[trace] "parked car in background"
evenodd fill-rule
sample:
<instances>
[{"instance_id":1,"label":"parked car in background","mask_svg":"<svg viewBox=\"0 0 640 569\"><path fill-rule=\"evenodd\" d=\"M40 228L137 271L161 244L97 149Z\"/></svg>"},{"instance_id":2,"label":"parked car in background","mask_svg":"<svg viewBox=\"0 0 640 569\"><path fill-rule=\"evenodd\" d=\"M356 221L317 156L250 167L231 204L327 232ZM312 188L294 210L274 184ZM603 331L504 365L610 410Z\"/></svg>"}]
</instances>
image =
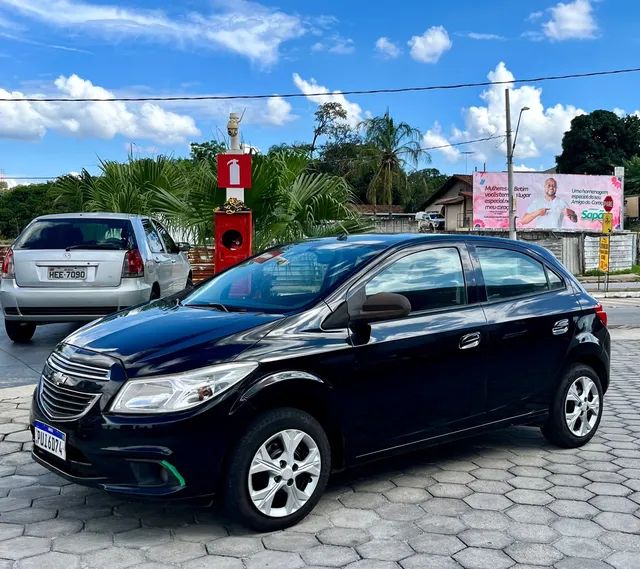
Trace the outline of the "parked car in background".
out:
<instances>
[{"instance_id":1,"label":"parked car in background","mask_svg":"<svg viewBox=\"0 0 640 569\"><path fill-rule=\"evenodd\" d=\"M37 325L54 322L89 321L118 310L181 291L191 283L192 275L186 253L189 244L176 244L168 232L158 221L142 216L112 213L72 213L38 217L29 224L6 253L3 263L0 296L8 336L16 343L31 340Z\"/></svg>"},{"instance_id":2,"label":"parked car in background","mask_svg":"<svg viewBox=\"0 0 640 569\"><path fill-rule=\"evenodd\" d=\"M445 229L445 218L442 214L435 212L417 212L415 218L418 223L419 230L423 232L428 231L432 232L437 231L441 231Z\"/></svg>"},{"instance_id":3,"label":"parked car in background","mask_svg":"<svg viewBox=\"0 0 640 569\"><path fill-rule=\"evenodd\" d=\"M540 426L548 441L565 448L587 444L598 429L609 379L610 340L605 311L547 250L526 242L476 236L367 234L314 240L274 248L227 270L190 291L107 317L74 333L56 348L47 361L30 409L34 459L60 476L122 496L166 498L221 496L231 514L260 531L281 529L302 519L317 504L331 472L393 454L417 449L498 427L516 424Z\"/></svg>"}]
</instances>

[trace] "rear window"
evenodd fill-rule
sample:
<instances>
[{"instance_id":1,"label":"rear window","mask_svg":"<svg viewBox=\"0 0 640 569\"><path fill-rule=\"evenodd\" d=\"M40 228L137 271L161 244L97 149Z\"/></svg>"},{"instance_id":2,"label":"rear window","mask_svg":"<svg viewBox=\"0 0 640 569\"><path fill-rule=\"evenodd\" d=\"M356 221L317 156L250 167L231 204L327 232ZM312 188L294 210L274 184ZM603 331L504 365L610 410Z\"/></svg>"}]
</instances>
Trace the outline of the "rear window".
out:
<instances>
[{"instance_id":1,"label":"rear window","mask_svg":"<svg viewBox=\"0 0 640 569\"><path fill-rule=\"evenodd\" d=\"M44 250L96 249L117 250L127 250L135 247L135 239L130 221L125 219L83 219L64 218L37 221L28 227L15 244L15 249Z\"/></svg>"}]
</instances>

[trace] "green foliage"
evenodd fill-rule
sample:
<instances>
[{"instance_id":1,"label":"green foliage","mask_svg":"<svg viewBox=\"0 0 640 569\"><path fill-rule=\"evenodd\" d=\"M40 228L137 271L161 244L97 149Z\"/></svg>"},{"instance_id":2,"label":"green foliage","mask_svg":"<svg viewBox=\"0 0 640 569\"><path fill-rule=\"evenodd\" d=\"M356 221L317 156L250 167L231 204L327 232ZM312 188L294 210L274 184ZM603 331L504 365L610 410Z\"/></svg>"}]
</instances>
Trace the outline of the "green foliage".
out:
<instances>
[{"instance_id":1,"label":"green foliage","mask_svg":"<svg viewBox=\"0 0 640 569\"><path fill-rule=\"evenodd\" d=\"M624 187L625 195L636 195L640 194L640 156L635 156L624 163L625 171Z\"/></svg>"},{"instance_id":2,"label":"green foliage","mask_svg":"<svg viewBox=\"0 0 640 569\"><path fill-rule=\"evenodd\" d=\"M406 212L415 212L423 209L423 207L428 198L442 186L448 177L435 168L428 168L410 173L407 178L406 190L403 196L403 203Z\"/></svg>"},{"instance_id":3,"label":"green foliage","mask_svg":"<svg viewBox=\"0 0 640 569\"><path fill-rule=\"evenodd\" d=\"M227 150L227 146L225 142L213 140L197 143L193 142L189 145L191 149L190 153L192 160L211 160L215 162L217 155L223 153Z\"/></svg>"},{"instance_id":4,"label":"green foliage","mask_svg":"<svg viewBox=\"0 0 640 569\"><path fill-rule=\"evenodd\" d=\"M421 159L430 160L429 156L420 146L421 135L419 130L404 122L396 122L387 111L383 116L375 117L363 121L364 136L363 161L365 167L372 167L375 173L369 185L366 199L375 206L379 203L390 206L393 202L393 191L394 187L399 189L406 185L405 167L408 165L417 166Z\"/></svg>"},{"instance_id":5,"label":"green foliage","mask_svg":"<svg viewBox=\"0 0 640 569\"><path fill-rule=\"evenodd\" d=\"M565 133L562 142L562 153L556 157L557 168L559 173L588 174L597 174L602 175L612 173L615 166L621 166L626 161L640 153L640 118L633 116L618 117L615 113L603 110L597 110L589 114L576 117L572 120L570 130Z\"/></svg>"},{"instance_id":6,"label":"green foliage","mask_svg":"<svg viewBox=\"0 0 640 569\"><path fill-rule=\"evenodd\" d=\"M59 202L53 205L55 197L55 184L50 183L22 185L0 193L0 235L3 239L14 240L19 234L34 217L50 213L60 213L74 210L66 202Z\"/></svg>"}]
</instances>

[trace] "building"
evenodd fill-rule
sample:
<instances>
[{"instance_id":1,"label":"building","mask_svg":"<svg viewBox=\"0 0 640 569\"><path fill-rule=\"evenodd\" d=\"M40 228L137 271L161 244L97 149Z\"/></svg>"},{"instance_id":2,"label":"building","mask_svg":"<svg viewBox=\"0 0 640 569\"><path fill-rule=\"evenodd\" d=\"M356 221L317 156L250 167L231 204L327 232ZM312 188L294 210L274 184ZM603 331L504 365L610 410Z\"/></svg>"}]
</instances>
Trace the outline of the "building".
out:
<instances>
[{"instance_id":1,"label":"building","mask_svg":"<svg viewBox=\"0 0 640 569\"><path fill-rule=\"evenodd\" d=\"M431 211L442 213L445 218L445 231L451 231L468 230L472 228L473 205L473 177L470 175L454 174L446 180L442 187L435 192L425 203L421 209L427 211Z\"/></svg>"}]
</instances>

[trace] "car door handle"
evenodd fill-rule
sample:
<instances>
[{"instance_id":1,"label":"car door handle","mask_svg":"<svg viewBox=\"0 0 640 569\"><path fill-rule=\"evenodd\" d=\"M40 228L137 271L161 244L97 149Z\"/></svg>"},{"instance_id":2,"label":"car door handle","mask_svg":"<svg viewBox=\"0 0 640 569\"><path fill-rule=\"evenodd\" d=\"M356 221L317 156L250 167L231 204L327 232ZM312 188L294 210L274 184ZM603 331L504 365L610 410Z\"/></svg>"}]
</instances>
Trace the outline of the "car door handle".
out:
<instances>
[{"instance_id":1,"label":"car door handle","mask_svg":"<svg viewBox=\"0 0 640 569\"><path fill-rule=\"evenodd\" d=\"M474 348L479 346L481 340L481 336L480 332L470 333L465 335L461 337L459 344L459 348L462 350Z\"/></svg>"},{"instance_id":2,"label":"car door handle","mask_svg":"<svg viewBox=\"0 0 640 569\"><path fill-rule=\"evenodd\" d=\"M552 330L553 335L563 335L569 331L569 319L563 319L556 322L553 327Z\"/></svg>"}]
</instances>

